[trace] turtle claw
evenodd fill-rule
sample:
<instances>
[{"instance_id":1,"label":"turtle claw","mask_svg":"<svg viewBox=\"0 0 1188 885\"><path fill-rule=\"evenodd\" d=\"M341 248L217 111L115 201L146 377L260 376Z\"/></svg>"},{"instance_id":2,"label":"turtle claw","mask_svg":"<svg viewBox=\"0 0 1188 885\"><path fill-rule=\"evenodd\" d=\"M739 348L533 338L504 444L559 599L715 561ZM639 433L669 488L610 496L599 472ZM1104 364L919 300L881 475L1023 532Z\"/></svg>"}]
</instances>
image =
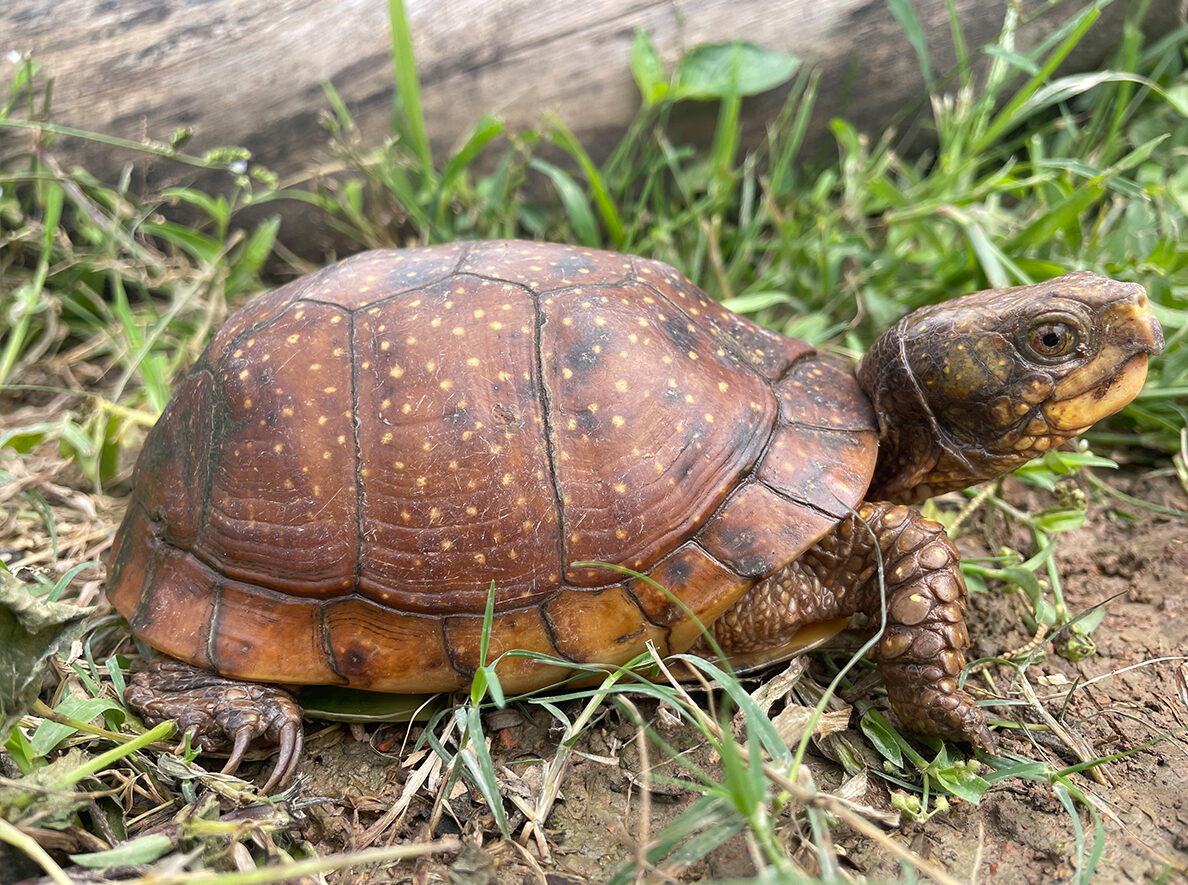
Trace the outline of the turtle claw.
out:
<instances>
[{"instance_id":1,"label":"turtle claw","mask_svg":"<svg viewBox=\"0 0 1188 885\"><path fill-rule=\"evenodd\" d=\"M224 774L234 774L242 761L247 750L250 745L253 736L250 728L244 726L236 730L234 734L233 743L228 759L221 771Z\"/></svg>"},{"instance_id":2,"label":"turtle claw","mask_svg":"<svg viewBox=\"0 0 1188 885\"><path fill-rule=\"evenodd\" d=\"M294 775L302 754L304 735L300 722L286 721L281 727L278 737L278 757L269 778L261 788L261 792L267 793L275 787L288 781Z\"/></svg>"},{"instance_id":3,"label":"turtle claw","mask_svg":"<svg viewBox=\"0 0 1188 885\"><path fill-rule=\"evenodd\" d=\"M279 749L279 758L262 789L265 793L292 777L300 761L303 742L301 711L291 694L282 688L233 680L173 659L158 657L150 661L148 669L134 675L125 692L125 699L151 726L172 718L207 753L229 755L222 773L234 774L252 746Z\"/></svg>"}]
</instances>

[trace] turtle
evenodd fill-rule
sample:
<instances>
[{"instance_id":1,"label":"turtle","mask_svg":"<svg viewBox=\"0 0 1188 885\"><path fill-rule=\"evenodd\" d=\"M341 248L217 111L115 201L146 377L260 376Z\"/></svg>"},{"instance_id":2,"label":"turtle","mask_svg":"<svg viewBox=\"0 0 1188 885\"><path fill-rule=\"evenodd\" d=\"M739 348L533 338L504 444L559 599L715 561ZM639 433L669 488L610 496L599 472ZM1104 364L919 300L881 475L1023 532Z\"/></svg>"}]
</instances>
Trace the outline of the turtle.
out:
<instances>
[{"instance_id":1,"label":"turtle","mask_svg":"<svg viewBox=\"0 0 1188 885\"><path fill-rule=\"evenodd\" d=\"M106 595L139 639L160 653L130 679L125 700L151 724L171 717L235 772L250 745L280 750L264 790L290 779L302 753L302 723L293 687L318 684L399 693L448 692L468 685L479 667L493 660L505 693L522 693L561 682L586 666L622 666L653 645L658 653L719 654L742 671L799 655L813 624L828 636L861 612L885 626L872 652L894 713L910 730L991 748L985 713L960 682L969 641L960 557L942 527L912 505L1011 471L1126 405L1141 387L1163 337L1141 286L1079 271L1038 284L972 293L910 313L883 334L857 363L755 324L716 303L676 269L655 260L576 246L512 240L467 242L363 252L249 301L217 331L148 435L134 469L130 502L112 545ZM492 606L486 662L480 658L487 602ZM551 657L505 655L515 648Z\"/></svg>"}]
</instances>

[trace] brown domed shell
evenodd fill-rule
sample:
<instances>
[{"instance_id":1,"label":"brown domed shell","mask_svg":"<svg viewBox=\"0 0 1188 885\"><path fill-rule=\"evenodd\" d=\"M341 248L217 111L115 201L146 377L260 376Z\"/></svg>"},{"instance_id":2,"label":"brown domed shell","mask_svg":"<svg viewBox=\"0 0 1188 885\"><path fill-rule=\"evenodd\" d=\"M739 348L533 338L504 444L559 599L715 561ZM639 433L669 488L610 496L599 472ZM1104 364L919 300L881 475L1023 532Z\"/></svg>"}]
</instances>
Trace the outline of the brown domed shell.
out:
<instances>
[{"instance_id":1,"label":"brown domed shell","mask_svg":"<svg viewBox=\"0 0 1188 885\"><path fill-rule=\"evenodd\" d=\"M848 366L723 310L666 264L594 250L513 240L364 253L264 295L230 318L187 377L147 440L136 470L133 499L114 545L108 596L145 642L169 654L234 677L293 683L337 683L388 691L442 690L465 684L477 666L483 611L493 586L495 613L489 656L517 647L580 662L623 663L653 640L662 652L684 650L699 635L696 623L653 583L594 562L639 572L668 589L703 622L712 621L754 582L802 553L862 497L874 466L875 419ZM565 671L510 657L499 668L509 691L545 684Z\"/></svg>"}]
</instances>

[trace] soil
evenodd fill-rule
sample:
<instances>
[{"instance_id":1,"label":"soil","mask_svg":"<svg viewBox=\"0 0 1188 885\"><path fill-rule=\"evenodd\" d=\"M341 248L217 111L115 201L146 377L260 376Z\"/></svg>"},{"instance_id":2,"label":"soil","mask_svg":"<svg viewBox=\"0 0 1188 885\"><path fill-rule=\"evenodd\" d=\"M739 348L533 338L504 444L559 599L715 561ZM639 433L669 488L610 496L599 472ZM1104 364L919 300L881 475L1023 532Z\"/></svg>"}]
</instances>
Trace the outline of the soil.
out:
<instances>
[{"instance_id":1,"label":"soil","mask_svg":"<svg viewBox=\"0 0 1188 885\"><path fill-rule=\"evenodd\" d=\"M467 849L378 870L330 874L334 882L543 882L552 885L605 881L636 857L645 843L694 804L701 794L669 779L685 774L650 741L645 778L638 728L609 703L576 745L551 812L538 831L525 824L541 793L545 767L557 754L561 725L541 707L514 707L488 715L484 724L512 830L524 836L522 846L500 841L488 805L474 788L447 782L431 750L407 751L420 726L310 724L297 795L325 799L302 808L294 835L324 853L459 834ZM1105 602L1106 618L1091 635L1097 652L1075 662L1062 654L1062 637L1038 644L1024 673L1046 712L1057 719L1067 734L999 730L1002 755L1041 760L1054 771L1104 756L1117 757L1070 778L1101 818L1106 838L1092 882L1188 882L1188 520L1117 502L1084 485L1090 504L1090 521L1060 539L1058 561L1068 606L1074 613ZM1078 854L1075 821L1050 784L1015 777L995 782L979 804L953 799L949 810L917 823L898 817L870 744L857 730L843 733L875 769L849 798L876 812L885 836L964 883L1044 883L1074 881ZM1018 596L993 587L969 600L973 657L997 658L1031 643ZM753 845L740 833L702 859L645 873L646 881L696 881L754 876ZM904 867L885 845L842 824L830 831L844 873L871 881L901 880ZM966 556L984 555L1005 545L1027 550L1028 534L996 513L979 511L957 542ZM712 774L721 768L702 735L640 700L636 706L660 736ZM1116 488L1162 507L1188 512L1188 496L1171 472L1104 477ZM802 813L785 813L777 830L796 862L816 873L814 850ZM1018 702L1023 696L1009 667L991 663L969 681ZM808 768L821 790L835 790L845 777L840 766L823 754L810 754ZM71 481L60 474L43 494L56 509L86 507ZM1042 509L1051 498L1012 480L1004 495L1022 510ZM0 539L11 560L29 545L12 540L29 526L10 518ZM1002 719L1041 723L1037 712L1024 705L992 709ZM1094 841L1094 821L1082 803L1073 809L1085 839L1084 859ZM392 813L409 783L426 776L399 817ZM267 762L246 764L240 774L250 779L264 770ZM119 504L107 511L100 502L99 523L119 516ZM560 703L571 720L581 712L581 702ZM870 698L877 683L868 679L858 686Z\"/></svg>"}]
</instances>

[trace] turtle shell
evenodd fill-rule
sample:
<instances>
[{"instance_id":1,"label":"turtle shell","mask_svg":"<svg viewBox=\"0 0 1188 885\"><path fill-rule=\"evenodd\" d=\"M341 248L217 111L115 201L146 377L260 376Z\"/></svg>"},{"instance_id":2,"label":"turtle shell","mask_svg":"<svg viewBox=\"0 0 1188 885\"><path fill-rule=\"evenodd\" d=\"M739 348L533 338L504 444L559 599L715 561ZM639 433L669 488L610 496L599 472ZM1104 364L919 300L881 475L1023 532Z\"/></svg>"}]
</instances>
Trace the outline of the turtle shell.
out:
<instances>
[{"instance_id":1,"label":"turtle shell","mask_svg":"<svg viewBox=\"0 0 1188 885\"><path fill-rule=\"evenodd\" d=\"M478 666L485 604L495 597L488 658L519 648L574 662L622 663L654 642L662 653L680 651L758 580L800 555L862 498L873 469L878 435L872 410L849 365L731 314L666 264L593 249L504 240L364 253L269 292L230 317L184 380L145 444L134 472L134 494L113 546L108 596L139 637L162 652L226 675L250 680L415 692L451 689L466 684ZM556 681L567 670L511 655L499 665L504 686L514 692Z\"/></svg>"}]
</instances>

